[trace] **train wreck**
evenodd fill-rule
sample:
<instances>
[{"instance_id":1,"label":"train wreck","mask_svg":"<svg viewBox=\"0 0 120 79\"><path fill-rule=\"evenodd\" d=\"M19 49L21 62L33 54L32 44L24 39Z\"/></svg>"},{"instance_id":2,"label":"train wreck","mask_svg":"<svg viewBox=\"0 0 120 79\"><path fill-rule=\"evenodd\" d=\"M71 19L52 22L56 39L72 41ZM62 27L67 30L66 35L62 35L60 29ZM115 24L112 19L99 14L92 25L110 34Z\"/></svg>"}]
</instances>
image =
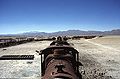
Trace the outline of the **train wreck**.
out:
<instances>
[{"instance_id":1,"label":"train wreck","mask_svg":"<svg viewBox=\"0 0 120 79\"><path fill-rule=\"evenodd\" d=\"M63 39L65 38L58 37L56 41L53 41L50 45L50 46L43 50L39 52L39 55L41 55L41 71L42 79L82 79L82 77L79 71L79 66L83 66L82 65L79 61L79 54L78 54L79 52L68 44L66 40Z\"/></svg>"},{"instance_id":2,"label":"train wreck","mask_svg":"<svg viewBox=\"0 0 120 79\"><path fill-rule=\"evenodd\" d=\"M36 50L37 54L38 52L41 58L40 63L41 61L41 74L40 72L42 79L82 79L82 76L79 70L79 66L83 66L79 60L79 52L70 45L67 41L67 40L71 38L67 37L62 37L58 36L60 37L54 37L51 39L41 39L44 40L48 40L53 41L48 47L42 50L38 51L37 52ZM34 60L35 55L4 55L0 57L0 60ZM33 41L37 41L32 38L27 38L29 39L24 40L26 39L21 39L15 42L15 44L19 44L28 42ZM9 45L11 45L13 41L12 39L8 39L10 40L9 42L6 38L5 41L6 39L5 43L7 43ZM86 37L73 37L70 39L84 38ZM95 36L88 37L86 36L88 38L94 38ZM1 45L1 47L6 47L6 45L4 44L5 45Z\"/></svg>"}]
</instances>

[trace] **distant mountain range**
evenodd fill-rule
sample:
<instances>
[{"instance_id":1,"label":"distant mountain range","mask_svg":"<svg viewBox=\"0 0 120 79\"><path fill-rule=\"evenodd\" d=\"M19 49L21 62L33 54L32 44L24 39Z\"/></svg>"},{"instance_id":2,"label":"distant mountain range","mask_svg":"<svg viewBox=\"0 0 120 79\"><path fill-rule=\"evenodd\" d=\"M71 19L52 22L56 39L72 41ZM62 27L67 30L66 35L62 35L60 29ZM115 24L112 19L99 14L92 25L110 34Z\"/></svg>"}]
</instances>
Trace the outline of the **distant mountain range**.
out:
<instances>
[{"instance_id":1,"label":"distant mountain range","mask_svg":"<svg viewBox=\"0 0 120 79\"><path fill-rule=\"evenodd\" d=\"M6 34L9 36L44 36L42 37L47 36L68 36L81 35L120 35L120 29L114 29L116 30L106 31L89 31L75 30L61 31L51 33L39 32L34 31L36 32L27 32L19 34Z\"/></svg>"}]
</instances>

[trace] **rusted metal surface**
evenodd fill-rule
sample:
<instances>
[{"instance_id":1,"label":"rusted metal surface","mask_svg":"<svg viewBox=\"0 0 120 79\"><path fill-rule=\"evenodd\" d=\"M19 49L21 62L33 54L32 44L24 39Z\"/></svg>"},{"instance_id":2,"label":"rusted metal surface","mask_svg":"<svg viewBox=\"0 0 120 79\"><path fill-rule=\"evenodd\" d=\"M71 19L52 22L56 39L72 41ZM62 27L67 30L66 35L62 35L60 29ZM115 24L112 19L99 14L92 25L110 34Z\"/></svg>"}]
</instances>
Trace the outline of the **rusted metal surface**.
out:
<instances>
[{"instance_id":1,"label":"rusted metal surface","mask_svg":"<svg viewBox=\"0 0 120 79\"><path fill-rule=\"evenodd\" d=\"M43 79L47 79L58 78L64 77L72 79L79 79L79 77L77 77L76 72L75 72L73 67L68 61L64 60L61 60L57 59L59 60L55 59L57 60L54 59L52 60L51 60L47 66L46 70L45 71L45 76L44 74Z\"/></svg>"},{"instance_id":2,"label":"rusted metal surface","mask_svg":"<svg viewBox=\"0 0 120 79\"><path fill-rule=\"evenodd\" d=\"M65 44L68 42L65 40L62 39L64 38L58 37L56 41L51 43L49 47L41 51L40 56L41 54L41 63L42 63L41 65L42 79L82 79L81 75L79 71L79 65L81 65L77 62L79 62L79 54L78 54L79 52L72 47L71 47L69 43L67 44ZM65 43L63 42L67 42Z\"/></svg>"},{"instance_id":3,"label":"rusted metal surface","mask_svg":"<svg viewBox=\"0 0 120 79\"><path fill-rule=\"evenodd\" d=\"M61 38L60 36L56 38L58 39L54 41L49 45L57 45L55 46L60 45L70 45L67 41L67 37L65 37Z\"/></svg>"},{"instance_id":4,"label":"rusted metal surface","mask_svg":"<svg viewBox=\"0 0 120 79\"><path fill-rule=\"evenodd\" d=\"M34 55L4 55L0 57L0 60L33 60L34 59Z\"/></svg>"},{"instance_id":5,"label":"rusted metal surface","mask_svg":"<svg viewBox=\"0 0 120 79\"><path fill-rule=\"evenodd\" d=\"M91 39L97 37L95 36L73 36L72 39L81 39L82 38L87 39Z\"/></svg>"}]
</instances>

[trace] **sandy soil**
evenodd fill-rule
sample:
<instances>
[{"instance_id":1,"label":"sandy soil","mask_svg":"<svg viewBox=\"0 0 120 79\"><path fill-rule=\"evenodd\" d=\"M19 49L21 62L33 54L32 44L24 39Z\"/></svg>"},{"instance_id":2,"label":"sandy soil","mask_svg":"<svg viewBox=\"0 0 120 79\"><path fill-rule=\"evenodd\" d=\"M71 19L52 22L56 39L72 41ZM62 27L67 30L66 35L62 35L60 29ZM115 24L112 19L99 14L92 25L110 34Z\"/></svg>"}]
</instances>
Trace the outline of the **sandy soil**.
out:
<instances>
[{"instance_id":1,"label":"sandy soil","mask_svg":"<svg viewBox=\"0 0 120 79\"><path fill-rule=\"evenodd\" d=\"M11 54L13 55L22 54L27 55L25 54L30 54L35 56L35 59L33 60L0 60L0 79L3 78L5 79L8 78L14 79L12 78L19 79L40 79L40 72L41 74L40 68L41 70L40 63L41 65L40 60L40 56L34 51L39 50L41 50L47 47L52 42L50 41L41 41L39 42L35 42L27 43L15 46L13 46L5 48L0 48L0 53L1 57L3 55ZM3 49L7 49L8 50L3 50Z\"/></svg>"},{"instance_id":2,"label":"sandy soil","mask_svg":"<svg viewBox=\"0 0 120 79\"><path fill-rule=\"evenodd\" d=\"M120 41L120 36L107 36L105 37L92 39L84 40L85 39L77 40L71 40L67 41L70 42L72 46L76 48L80 53L79 52L80 58L80 62L84 65L80 67L80 72L82 73L83 79L119 79L120 77ZM0 60L0 78L15 78L19 79L24 78L33 79L39 79L40 77L40 59L39 55L34 51L36 50L40 50L47 47L52 42L50 41L42 41L38 42L33 42L19 45L15 46L7 47L6 49L8 50L3 50L3 48L0 48L0 55L11 54L28 54L35 55L35 59L33 60ZM30 62L32 63L29 63Z\"/></svg>"},{"instance_id":3,"label":"sandy soil","mask_svg":"<svg viewBox=\"0 0 120 79\"><path fill-rule=\"evenodd\" d=\"M101 44L105 46L109 47L120 50L120 36L104 36L106 37L92 39L91 41L96 43Z\"/></svg>"},{"instance_id":4,"label":"sandy soil","mask_svg":"<svg viewBox=\"0 0 120 79\"><path fill-rule=\"evenodd\" d=\"M108 36L106 37L99 38L84 40L85 39L79 40L72 40L71 43L73 43L75 48L80 52L80 60L83 64L83 68L81 70L86 72L83 75L85 79L114 79L112 78L119 79L120 77L120 44L119 46L120 42L120 36Z\"/></svg>"}]
</instances>

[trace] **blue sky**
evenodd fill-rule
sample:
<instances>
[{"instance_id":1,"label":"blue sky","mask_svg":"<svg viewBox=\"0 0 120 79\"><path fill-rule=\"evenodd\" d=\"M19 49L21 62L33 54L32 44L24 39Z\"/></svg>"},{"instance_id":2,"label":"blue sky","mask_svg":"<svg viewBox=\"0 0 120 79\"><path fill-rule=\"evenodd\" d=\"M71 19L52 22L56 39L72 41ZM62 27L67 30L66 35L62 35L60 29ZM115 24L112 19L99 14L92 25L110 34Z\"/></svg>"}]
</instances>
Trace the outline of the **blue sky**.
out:
<instances>
[{"instance_id":1,"label":"blue sky","mask_svg":"<svg viewBox=\"0 0 120 79\"><path fill-rule=\"evenodd\" d=\"M120 0L0 0L0 34L9 34L26 32L33 31L48 32L52 32L70 30L93 30L98 30L102 31L116 29L120 29Z\"/></svg>"}]
</instances>

